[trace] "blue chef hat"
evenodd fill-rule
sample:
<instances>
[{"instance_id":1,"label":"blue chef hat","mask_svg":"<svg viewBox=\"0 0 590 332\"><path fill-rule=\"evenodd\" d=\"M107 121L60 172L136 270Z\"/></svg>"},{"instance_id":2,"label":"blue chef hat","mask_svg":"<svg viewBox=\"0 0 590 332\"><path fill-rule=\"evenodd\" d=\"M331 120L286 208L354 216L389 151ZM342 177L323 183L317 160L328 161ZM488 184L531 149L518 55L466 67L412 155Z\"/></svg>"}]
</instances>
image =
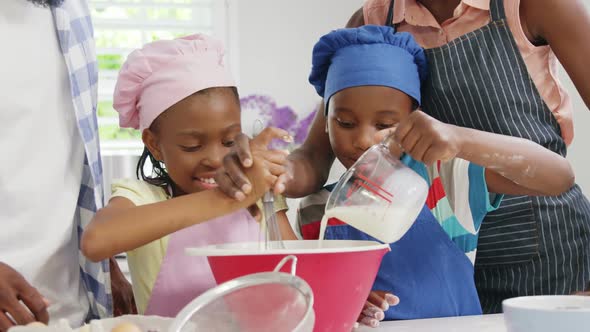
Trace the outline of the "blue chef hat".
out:
<instances>
[{"instance_id":1,"label":"blue chef hat","mask_svg":"<svg viewBox=\"0 0 590 332\"><path fill-rule=\"evenodd\" d=\"M320 96L324 97L326 115L328 110L328 101L337 92L350 87L373 85L390 87L402 91L414 99L417 105L421 103L420 87L427 74L427 61L423 50L415 41L409 33L396 33L393 28L384 26L368 25L357 28L343 29L336 30L320 38L313 50L312 59L312 69L309 80Z\"/></svg>"}]
</instances>

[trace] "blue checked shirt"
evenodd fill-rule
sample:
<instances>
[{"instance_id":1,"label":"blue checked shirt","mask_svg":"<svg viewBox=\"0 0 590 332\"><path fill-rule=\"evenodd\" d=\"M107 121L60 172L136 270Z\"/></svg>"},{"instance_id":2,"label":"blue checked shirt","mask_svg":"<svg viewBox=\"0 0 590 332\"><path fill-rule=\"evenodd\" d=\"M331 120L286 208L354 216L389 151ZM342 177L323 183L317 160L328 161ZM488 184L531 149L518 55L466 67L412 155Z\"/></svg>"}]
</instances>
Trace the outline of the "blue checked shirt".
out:
<instances>
[{"instance_id":1,"label":"blue checked shirt","mask_svg":"<svg viewBox=\"0 0 590 332\"><path fill-rule=\"evenodd\" d=\"M96 211L103 206L103 191L102 170L99 146L98 127L96 115L97 103L98 68L95 50L95 44L89 7L85 0L66 0L60 7L52 9L56 29L61 48L69 74L72 99L81 136L84 141L85 151L85 161L75 217L79 240L84 229L90 222ZM81 279L85 286L90 303L90 318L99 318L111 316L112 312L112 303L109 267L108 260L98 263L94 263L86 259L80 250L79 256Z\"/></svg>"}]
</instances>

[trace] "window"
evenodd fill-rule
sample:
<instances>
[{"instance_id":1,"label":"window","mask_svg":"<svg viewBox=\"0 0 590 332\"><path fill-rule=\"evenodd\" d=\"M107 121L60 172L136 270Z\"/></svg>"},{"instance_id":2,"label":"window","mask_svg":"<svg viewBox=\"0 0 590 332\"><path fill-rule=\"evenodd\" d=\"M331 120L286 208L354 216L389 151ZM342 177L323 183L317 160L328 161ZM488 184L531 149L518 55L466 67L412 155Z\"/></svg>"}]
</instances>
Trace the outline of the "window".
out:
<instances>
[{"instance_id":1,"label":"window","mask_svg":"<svg viewBox=\"0 0 590 332\"><path fill-rule=\"evenodd\" d=\"M95 33L99 71L98 112L99 133L102 142L108 145L137 145L140 133L136 130L118 128L118 115L112 107L112 98L118 71L131 51L149 42L160 39L170 39L196 33L203 33L215 36L227 44L225 34L226 14L227 1L213 0L90 0Z\"/></svg>"}]
</instances>

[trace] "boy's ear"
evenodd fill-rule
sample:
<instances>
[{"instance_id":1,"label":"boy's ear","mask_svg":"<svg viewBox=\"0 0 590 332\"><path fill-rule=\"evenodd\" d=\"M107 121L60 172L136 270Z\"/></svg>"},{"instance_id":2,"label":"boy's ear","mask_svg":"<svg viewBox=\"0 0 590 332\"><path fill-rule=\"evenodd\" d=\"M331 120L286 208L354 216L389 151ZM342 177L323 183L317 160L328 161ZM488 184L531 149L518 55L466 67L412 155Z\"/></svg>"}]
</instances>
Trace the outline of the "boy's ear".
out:
<instances>
[{"instance_id":1,"label":"boy's ear","mask_svg":"<svg viewBox=\"0 0 590 332\"><path fill-rule=\"evenodd\" d=\"M156 159L159 161L163 161L162 155L161 151L159 147L159 141L156 133L155 133L151 130L148 128L142 131L142 140L150 152L154 157Z\"/></svg>"}]
</instances>

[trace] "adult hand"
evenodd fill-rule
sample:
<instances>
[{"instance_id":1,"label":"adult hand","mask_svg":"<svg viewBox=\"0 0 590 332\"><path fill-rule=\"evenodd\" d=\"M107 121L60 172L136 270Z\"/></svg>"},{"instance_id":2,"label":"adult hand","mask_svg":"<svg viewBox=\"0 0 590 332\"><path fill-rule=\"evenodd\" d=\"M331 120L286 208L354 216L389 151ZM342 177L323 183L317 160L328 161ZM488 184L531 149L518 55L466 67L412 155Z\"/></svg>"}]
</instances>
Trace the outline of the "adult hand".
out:
<instances>
[{"instance_id":1,"label":"adult hand","mask_svg":"<svg viewBox=\"0 0 590 332\"><path fill-rule=\"evenodd\" d=\"M293 141L287 131L277 128L270 127L265 129L253 139L244 134L240 134L235 140L234 146L229 154L224 157L223 166L217 173L215 178L220 190L229 196L241 201L252 191L252 184L246 173L246 169L252 167L255 153L259 159L262 167L266 169L267 173L275 177L274 190L277 193L281 193L284 189L284 183L288 178L288 166L287 158L288 152L281 150L268 150L268 145L272 139L281 139L287 142Z\"/></svg>"},{"instance_id":2,"label":"adult hand","mask_svg":"<svg viewBox=\"0 0 590 332\"><path fill-rule=\"evenodd\" d=\"M357 321L358 323L372 327L377 327L380 321L384 320L384 312L388 310L390 306L398 305L400 299L396 296L390 293L382 291L372 291L370 294Z\"/></svg>"},{"instance_id":3,"label":"adult hand","mask_svg":"<svg viewBox=\"0 0 590 332\"><path fill-rule=\"evenodd\" d=\"M250 205L247 209L252 217L256 220L256 221L261 222L262 218L262 214L257 204Z\"/></svg>"},{"instance_id":4,"label":"adult hand","mask_svg":"<svg viewBox=\"0 0 590 332\"><path fill-rule=\"evenodd\" d=\"M573 295L590 296L590 283L587 284L589 285L587 285L585 290L583 291L576 292L571 295Z\"/></svg>"},{"instance_id":5,"label":"adult hand","mask_svg":"<svg viewBox=\"0 0 590 332\"><path fill-rule=\"evenodd\" d=\"M590 296L590 291L585 291L583 292L577 292L572 295Z\"/></svg>"},{"instance_id":6,"label":"adult hand","mask_svg":"<svg viewBox=\"0 0 590 332\"><path fill-rule=\"evenodd\" d=\"M401 150L409 154L414 160L422 162L429 165L439 160L443 161L447 161L457 156L461 148L461 139L455 129L456 127L439 121L420 111L415 111L399 123L396 127L384 130L378 133L378 138L391 136L393 141L390 145L391 152L395 155L399 155Z\"/></svg>"},{"instance_id":7,"label":"adult hand","mask_svg":"<svg viewBox=\"0 0 590 332\"><path fill-rule=\"evenodd\" d=\"M26 281L22 275L6 264L0 262L0 332L4 332L14 325L24 325L32 322L37 321L47 324L49 320L47 308L48 304L39 292Z\"/></svg>"},{"instance_id":8,"label":"adult hand","mask_svg":"<svg viewBox=\"0 0 590 332\"><path fill-rule=\"evenodd\" d=\"M111 280L111 287L113 299L113 314L115 317L129 314L137 314L136 304L134 298L132 287L120 269L115 258L111 257L109 260Z\"/></svg>"}]
</instances>

